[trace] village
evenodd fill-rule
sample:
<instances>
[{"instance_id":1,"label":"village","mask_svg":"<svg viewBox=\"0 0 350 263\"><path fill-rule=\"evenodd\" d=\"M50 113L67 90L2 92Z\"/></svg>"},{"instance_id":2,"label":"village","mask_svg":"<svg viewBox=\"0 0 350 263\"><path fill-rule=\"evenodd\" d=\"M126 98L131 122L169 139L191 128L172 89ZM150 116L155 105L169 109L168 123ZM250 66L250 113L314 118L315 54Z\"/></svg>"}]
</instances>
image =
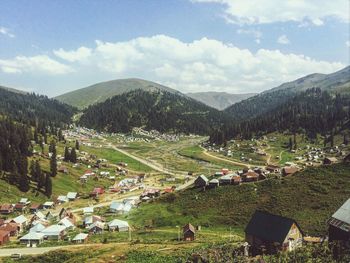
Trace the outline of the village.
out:
<instances>
[{"instance_id":1,"label":"village","mask_svg":"<svg viewBox=\"0 0 350 263\"><path fill-rule=\"evenodd\" d=\"M162 196L193 187L208 191L224 186L238 187L242 184L259 182L273 178L280 178L292 176L309 165L329 165L340 162L350 163L350 156L346 145L324 148L319 148L307 146L290 151L293 155L282 164L279 157L273 159L267 151L270 147L262 142L257 142L262 147L256 147L251 143L246 145L256 156L268 158L265 163L255 162L251 159L247 159L243 153L235 153L233 147L243 147L235 142L227 148L204 144L200 146L210 154L226 156L220 167L209 174L202 174L197 171L190 171L158 176L163 172L170 173L170 169L150 172L135 171L130 167L128 162L121 159L115 162L97 156L97 149L103 149L108 145L107 141L117 141L121 144L140 142L147 144L151 141L173 142L178 140L161 134L151 139L130 139L119 135L105 134L79 127L68 130L64 134L68 141L79 141L84 150L77 151L77 164L65 163L63 154L57 154L58 172L63 176L71 174L75 169L81 174L74 179L84 192L72 191L57 195L53 198L42 203L34 202L28 198L21 198L15 203L1 203L0 208L0 246L5 247L23 247L34 248L44 246L69 245L101 242L111 235L120 236L119 241L131 241L135 229L128 219L128 214L142 205ZM324 236L306 236L294 218L288 218L257 210L252 216L244 231L245 235L241 242L245 255L256 255L281 251L291 251L305 243L321 243L325 241L349 239L350 222L347 217L350 210L350 198L329 219L329 233ZM185 242L196 241L202 230L200 226L189 224L179 226L174 235L174 242ZM240 159L232 159L240 165L237 170L227 168L223 165L236 154ZM38 149L34 148L33 154L41 158L48 158ZM294 157L294 162L288 160Z\"/></svg>"}]
</instances>

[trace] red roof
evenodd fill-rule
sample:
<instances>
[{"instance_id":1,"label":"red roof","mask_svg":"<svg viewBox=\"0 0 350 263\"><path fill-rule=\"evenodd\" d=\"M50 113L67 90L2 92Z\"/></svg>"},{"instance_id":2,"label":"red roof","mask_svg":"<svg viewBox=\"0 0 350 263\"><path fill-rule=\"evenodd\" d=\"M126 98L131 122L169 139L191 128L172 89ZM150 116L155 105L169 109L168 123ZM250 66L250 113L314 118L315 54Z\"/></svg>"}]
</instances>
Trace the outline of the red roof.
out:
<instances>
[{"instance_id":1,"label":"red roof","mask_svg":"<svg viewBox=\"0 0 350 263\"><path fill-rule=\"evenodd\" d=\"M11 211L13 207L11 204L4 204L0 206L0 210L5 211Z\"/></svg>"},{"instance_id":2,"label":"red roof","mask_svg":"<svg viewBox=\"0 0 350 263\"><path fill-rule=\"evenodd\" d=\"M104 189L100 187L96 188L95 187L92 193L97 194L103 194L104 193Z\"/></svg>"}]
</instances>

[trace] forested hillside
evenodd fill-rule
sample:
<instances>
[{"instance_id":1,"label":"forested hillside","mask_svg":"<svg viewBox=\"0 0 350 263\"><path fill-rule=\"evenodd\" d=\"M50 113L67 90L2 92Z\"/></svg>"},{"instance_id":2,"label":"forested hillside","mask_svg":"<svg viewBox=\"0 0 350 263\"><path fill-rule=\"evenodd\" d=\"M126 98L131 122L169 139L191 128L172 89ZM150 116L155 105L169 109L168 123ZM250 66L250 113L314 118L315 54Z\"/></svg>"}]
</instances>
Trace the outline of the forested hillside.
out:
<instances>
[{"instance_id":1,"label":"forested hillside","mask_svg":"<svg viewBox=\"0 0 350 263\"><path fill-rule=\"evenodd\" d=\"M325 135L335 133L342 129L346 128L350 125L348 121L350 116L349 108L350 104L350 97L337 94L333 95L326 91L322 91L318 88L313 88L297 95L285 102L281 105L269 111L250 119L244 120L237 122L232 122L226 125L212 134L210 140L219 144L223 143L227 140L237 137L246 138L250 138L253 136L260 136L272 132L281 132L288 131L294 133L298 132L307 134L310 139L315 138L317 133Z\"/></svg>"},{"instance_id":2,"label":"forested hillside","mask_svg":"<svg viewBox=\"0 0 350 263\"><path fill-rule=\"evenodd\" d=\"M262 115L283 104L297 94L312 88L318 88L323 91L327 91L334 94L338 93L341 94L348 94L350 91L350 66L331 74L315 74L309 75L291 82L285 83L275 88L268 90L257 95L237 103L225 109L226 113L230 114L230 116L236 120L245 120L249 118L254 118L259 115Z\"/></svg>"},{"instance_id":3,"label":"forested hillside","mask_svg":"<svg viewBox=\"0 0 350 263\"><path fill-rule=\"evenodd\" d=\"M148 91L140 90L136 90L128 93L113 97L102 103L90 107L85 111L80 120L80 124L94 129L112 132L129 132L134 127L143 127L148 130L154 129L163 132L177 132L201 134L207 134L215 127L219 127L228 120L227 116L223 113L185 96L186 95L172 93L160 90Z\"/></svg>"},{"instance_id":4,"label":"forested hillside","mask_svg":"<svg viewBox=\"0 0 350 263\"><path fill-rule=\"evenodd\" d=\"M28 164L27 157L31 154L30 147L30 140L32 136L31 130L25 125L20 124L16 124L12 121L7 119L0 119L0 173L5 172L1 177L7 181L11 184L17 184L21 190L25 192L29 190L29 181L27 176L28 168Z\"/></svg>"},{"instance_id":5,"label":"forested hillside","mask_svg":"<svg viewBox=\"0 0 350 263\"><path fill-rule=\"evenodd\" d=\"M8 116L20 123L27 124L31 126L38 126L40 122L42 127L47 125L59 127L70 122L75 109L72 107L57 101L41 95L25 93L19 93L6 89L0 88L0 114L4 116Z\"/></svg>"}]
</instances>

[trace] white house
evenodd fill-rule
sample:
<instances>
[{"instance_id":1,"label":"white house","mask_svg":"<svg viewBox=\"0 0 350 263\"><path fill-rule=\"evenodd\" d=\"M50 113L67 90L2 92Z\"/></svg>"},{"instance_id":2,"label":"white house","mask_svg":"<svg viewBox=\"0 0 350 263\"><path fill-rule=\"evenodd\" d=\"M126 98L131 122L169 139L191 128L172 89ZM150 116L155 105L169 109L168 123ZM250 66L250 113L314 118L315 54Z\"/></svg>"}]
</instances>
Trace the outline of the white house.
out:
<instances>
[{"instance_id":1,"label":"white house","mask_svg":"<svg viewBox=\"0 0 350 263\"><path fill-rule=\"evenodd\" d=\"M117 219L115 219L108 223L108 230L111 231L118 231L120 232L129 231L129 226L128 222Z\"/></svg>"},{"instance_id":2,"label":"white house","mask_svg":"<svg viewBox=\"0 0 350 263\"><path fill-rule=\"evenodd\" d=\"M66 218L61 219L58 224L59 225L63 226L67 229L65 230L74 230L75 228L75 226L68 217L64 217Z\"/></svg>"},{"instance_id":3,"label":"white house","mask_svg":"<svg viewBox=\"0 0 350 263\"><path fill-rule=\"evenodd\" d=\"M44 239L44 234L35 232L29 232L29 233L25 235L19 239L21 244L27 244L29 246L35 246L42 243Z\"/></svg>"},{"instance_id":4,"label":"white house","mask_svg":"<svg viewBox=\"0 0 350 263\"><path fill-rule=\"evenodd\" d=\"M45 225L42 224L42 223L38 223L35 225L31 228L30 228L29 232L37 232L37 233L41 232L46 228Z\"/></svg>"},{"instance_id":5,"label":"white house","mask_svg":"<svg viewBox=\"0 0 350 263\"><path fill-rule=\"evenodd\" d=\"M28 222L27 218L23 215L21 215L11 220L10 222L14 222L14 223L18 224L19 228L19 231L22 232L26 226L27 226Z\"/></svg>"},{"instance_id":6,"label":"white house","mask_svg":"<svg viewBox=\"0 0 350 263\"><path fill-rule=\"evenodd\" d=\"M43 206L44 209L50 209L54 207L54 202L50 201L48 201L44 203Z\"/></svg>"},{"instance_id":7,"label":"white house","mask_svg":"<svg viewBox=\"0 0 350 263\"><path fill-rule=\"evenodd\" d=\"M72 241L75 243L82 243L86 242L86 241L88 238L88 234L84 233L80 233L78 234L74 237Z\"/></svg>"},{"instance_id":8,"label":"white house","mask_svg":"<svg viewBox=\"0 0 350 263\"><path fill-rule=\"evenodd\" d=\"M62 239L66 234L66 230L65 226L59 225L51 225L42 231L41 233L44 234L45 238L49 239L58 240Z\"/></svg>"},{"instance_id":9,"label":"white house","mask_svg":"<svg viewBox=\"0 0 350 263\"><path fill-rule=\"evenodd\" d=\"M92 207L87 207L83 208L83 213L84 215L91 214L94 212L94 208Z\"/></svg>"},{"instance_id":10,"label":"white house","mask_svg":"<svg viewBox=\"0 0 350 263\"><path fill-rule=\"evenodd\" d=\"M78 194L77 192L68 192L67 197L69 201L73 201L77 198Z\"/></svg>"}]
</instances>

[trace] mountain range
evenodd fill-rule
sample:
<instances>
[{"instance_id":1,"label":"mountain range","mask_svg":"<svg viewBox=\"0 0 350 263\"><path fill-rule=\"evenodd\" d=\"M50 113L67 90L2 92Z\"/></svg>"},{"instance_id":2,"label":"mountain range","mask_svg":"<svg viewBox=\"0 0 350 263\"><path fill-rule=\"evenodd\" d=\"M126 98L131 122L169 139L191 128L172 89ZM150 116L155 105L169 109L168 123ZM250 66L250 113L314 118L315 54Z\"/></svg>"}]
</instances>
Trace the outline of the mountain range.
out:
<instances>
[{"instance_id":1,"label":"mountain range","mask_svg":"<svg viewBox=\"0 0 350 263\"><path fill-rule=\"evenodd\" d=\"M246 99L253 96L257 94L258 93L237 94L233 94L225 92L198 92L194 93L187 93L186 95L207 105L211 107L215 108L219 110L222 110L236 103Z\"/></svg>"}]
</instances>

